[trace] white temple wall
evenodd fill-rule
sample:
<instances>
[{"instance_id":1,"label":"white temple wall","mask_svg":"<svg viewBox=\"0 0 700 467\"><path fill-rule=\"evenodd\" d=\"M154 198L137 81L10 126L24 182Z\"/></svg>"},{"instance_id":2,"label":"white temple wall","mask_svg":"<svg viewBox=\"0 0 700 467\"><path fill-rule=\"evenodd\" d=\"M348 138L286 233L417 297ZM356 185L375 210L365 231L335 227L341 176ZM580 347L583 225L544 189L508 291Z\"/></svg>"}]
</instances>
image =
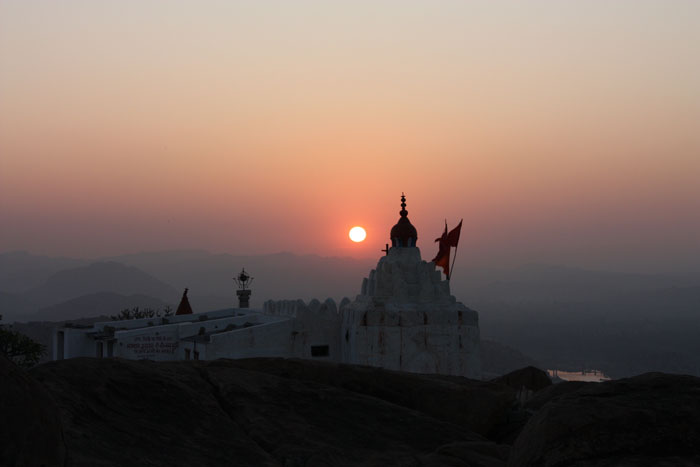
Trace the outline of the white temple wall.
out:
<instances>
[{"instance_id":1,"label":"white temple wall","mask_svg":"<svg viewBox=\"0 0 700 467\"><path fill-rule=\"evenodd\" d=\"M293 320L288 319L212 335L210 342L201 346L206 348L206 359L229 358L282 357L287 358L294 357L297 350L294 333L295 329Z\"/></svg>"},{"instance_id":2,"label":"white temple wall","mask_svg":"<svg viewBox=\"0 0 700 467\"><path fill-rule=\"evenodd\" d=\"M116 341L114 344L114 356L129 359L147 359L157 361L177 360L179 356L178 351L179 337L179 324L173 324L161 326L144 328L132 330L116 331L114 335ZM104 356L108 356L105 352Z\"/></svg>"},{"instance_id":3,"label":"white temple wall","mask_svg":"<svg viewBox=\"0 0 700 467\"><path fill-rule=\"evenodd\" d=\"M177 353L179 354L177 360L206 360L206 346L195 342L187 341L180 341ZM189 351L189 355L186 355L186 351ZM199 352L198 355L195 356L195 352Z\"/></svg>"},{"instance_id":4,"label":"white temple wall","mask_svg":"<svg viewBox=\"0 0 700 467\"><path fill-rule=\"evenodd\" d=\"M92 357L96 356L96 347L93 339L87 337L84 329L63 328L54 331L54 351L53 353L54 359L65 359L85 356ZM63 334L63 356L58 348L59 341L58 336L61 331Z\"/></svg>"},{"instance_id":5,"label":"white temple wall","mask_svg":"<svg viewBox=\"0 0 700 467\"><path fill-rule=\"evenodd\" d=\"M222 331L231 325L242 326L247 323L253 325L274 321L277 319L267 316L257 312L250 312L242 316L229 317L217 319L209 319L187 322L178 324L179 328L179 337L182 338L193 336L203 332L207 332Z\"/></svg>"},{"instance_id":6,"label":"white temple wall","mask_svg":"<svg viewBox=\"0 0 700 467\"><path fill-rule=\"evenodd\" d=\"M196 336L202 333L208 333L222 331L232 326L256 325L276 320L276 318L266 316L259 313L249 312L247 315L214 319L200 319L196 321L171 324L153 327L142 328L134 330L116 331L114 336L118 341L116 356L132 359L150 359L158 361L184 359L186 348L199 351L199 359L206 359L204 345L186 345L181 339ZM200 316L212 316L207 313Z\"/></svg>"},{"instance_id":7,"label":"white temple wall","mask_svg":"<svg viewBox=\"0 0 700 467\"><path fill-rule=\"evenodd\" d=\"M103 330L109 327L118 328L126 330L141 328L148 326L156 326L191 322L194 317L207 321L235 316L243 316L251 313L251 309L225 309L201 313L180 315L173 315L165 317L157 317L122 320L114 320L97 322L92 325L95 330Z\"/></svg>"},{"instance_id":8,"label":"white temple wall","mask_svg":"<svg viewBox=\"0 0 700 467\"><path fill-rule=\"evenodd\" d=\"M294 300L268 301L264 303L263 312L272 316L288 317L294 321L294 328L289 337L292 356L296 358L308 358L342 362L342 352L340 334L340 317L335 301L329 298L322 302L312 299L307 306L302 300Z\"/></svg>"},{"instance_id":9,"label":"white temple wall","mask_svg":"<svg viewBox=\"0 0 700 467\"><path fill-rule=\"evenodd\" d=\"M449 374L477 378L481 376L478 313L467 308L450 294L449 282L442 279L434 264L421 260L419 248L414 247L395 247L390 249L387 255L379 259L377 266L362 283L361 292L354 301L344 304L340 311L342 319L341 336L343 361L354 364L378 366L389 369L422 373Z\"/></svg>"},{"instance_id":10,"label":"white temple wall","mask_svg":"<svg viewBox=\"0 0 700 467\"><path fill-rule=\"evenodd\" d=\"M471 319L459 324L457 311L451 310L447 311L437 310L426 312L411 311L403 312L391 312L379 310L371 310L360 312L349 310L343 325L343 338L344 342L343 359L346 363L377 366L389 369L419 373L433 373L459 375L474 378L480 378L479 328Z\"/></svg>"}]
</instances>

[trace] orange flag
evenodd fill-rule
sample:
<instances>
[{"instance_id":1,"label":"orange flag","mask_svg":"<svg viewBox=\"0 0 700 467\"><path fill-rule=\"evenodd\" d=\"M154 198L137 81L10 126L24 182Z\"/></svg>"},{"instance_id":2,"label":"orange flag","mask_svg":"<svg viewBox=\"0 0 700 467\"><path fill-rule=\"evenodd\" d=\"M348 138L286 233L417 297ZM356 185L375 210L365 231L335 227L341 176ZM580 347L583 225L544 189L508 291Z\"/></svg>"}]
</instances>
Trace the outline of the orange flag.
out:
<instances>
[{"instance_id":1,"label":"orange flag","mask_svg":"<svg viewBox=\"0 0 700 467\"><path fill-rule=\"evenodd\" d=\"M436 239L435 242L439 242L439 250L435 258L432 260L436 266L442 267L444 272L448 279L450 278L450 251L451 247L457 248L461 232L462 222L461 220L457 227L456 227L448 233L446 222L445 225L445 230L441 237Z\"/></svg>"},{"instance_id":2,"label":"orange flag","mask_svg":"<svg viewBox=\"0 0 700 467\"><path fill-rule=\"evenodd\" d=\"M444 232L441 237L436 239L435 242L439 242L439 250L436 256L432 261L434 262L437 267L442 267L444 272L447 277L449 277L450 246L448 242L448 236L447 225L445 222L445 228Z\"/></svg>"},{"instance_id":3,"label":"orange flag","mask_svg":"<svg viewBox=\"0 0 700 467\"><path fill-rule=\"evenodd\" d=\"M457 227L456 227L451 231L447 235L447 243L448 243L450 247L455 247L455 249L458 245L459 239L460 237L462 224L463 220L461 220Z\"/></svg>"}]
</instances>

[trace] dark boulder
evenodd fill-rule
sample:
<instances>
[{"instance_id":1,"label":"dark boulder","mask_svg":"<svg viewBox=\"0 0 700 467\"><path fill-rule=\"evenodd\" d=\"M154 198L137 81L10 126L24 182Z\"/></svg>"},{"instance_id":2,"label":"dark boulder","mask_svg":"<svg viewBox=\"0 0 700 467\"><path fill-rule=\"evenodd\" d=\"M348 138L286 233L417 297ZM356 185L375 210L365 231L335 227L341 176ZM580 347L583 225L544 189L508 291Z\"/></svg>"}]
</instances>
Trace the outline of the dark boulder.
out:
<instances>
[{"instance_id":1,"label":"dark boulder","mask_svg":"<svg viewBox=\"0 0 700 467\"><path fill-rule=\"evenodd\" d=\"M59 411L45 388L30 377L27 372L17 367L4 356L0 355L0 465L5 466L29 467L50 466L63 466L66 454Z\"/></svg>"},{"instance_id":2,"label":"dark boulder","mask_svg":"<svg viewBox=\"0 0 700 467\"><path fill-rule=\"evenodd\" d=\"M499 443L512 444L531 416L531 412L523 409L523 404L544 388L551 387L552 383L546 372L532 366L528 366L491 380L490 383L510 388L513 392L517 404L513 404L511 410L499 418L499 422L489 434L489 438Z\"/></svg>"},{"instance_id":3,"label":"dark boulder","mask_svg":"<svg viewBox=\"0 0 700 467\"><path fill-rule=\"evenodd\" d=\"M528 422L514 444L509 461L509 466L605 466L700 465L700 378L689 376L648 373L637 377L595 384L586 384L577 389L571 386L545 404Z\"/></svg>"}]
</instances>

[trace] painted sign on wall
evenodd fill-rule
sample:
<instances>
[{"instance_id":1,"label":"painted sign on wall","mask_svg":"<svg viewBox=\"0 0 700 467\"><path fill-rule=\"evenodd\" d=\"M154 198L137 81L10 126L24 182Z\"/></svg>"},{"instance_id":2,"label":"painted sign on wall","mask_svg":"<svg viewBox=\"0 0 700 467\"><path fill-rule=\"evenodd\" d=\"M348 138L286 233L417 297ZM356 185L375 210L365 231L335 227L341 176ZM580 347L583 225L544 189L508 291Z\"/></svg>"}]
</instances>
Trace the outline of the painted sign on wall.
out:
<instances>
[{"instance_id":1,"label":"painted sign on wall","mask_svg":"<svg viewBox=\"0 0 700 467\"><path fill-rule=\"evenodd\" d=\"M170 359L175 358L179 342L174 336L166 335L140 335L124 341L124 352L128 358L161 360Z\"/></svg>"}]
</instances>

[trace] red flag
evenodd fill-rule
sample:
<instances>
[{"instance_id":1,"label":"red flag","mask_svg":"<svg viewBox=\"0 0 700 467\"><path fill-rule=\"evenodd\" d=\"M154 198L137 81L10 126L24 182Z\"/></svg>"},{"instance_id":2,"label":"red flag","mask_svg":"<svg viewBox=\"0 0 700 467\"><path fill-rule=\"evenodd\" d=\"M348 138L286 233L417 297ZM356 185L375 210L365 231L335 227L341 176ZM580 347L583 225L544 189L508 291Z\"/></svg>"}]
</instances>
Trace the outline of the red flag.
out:
<instances>
[{"instance_id":1,"label":"red flag","mask_svg":"<svg viewBox=\"0 0 700 467\"><path fill-rule=\"evenodd\" d=\"M434 262L436 266L442 267L444 272L447 277L449 277L450 246L448 241L449 237L447 229L447 224L445 224L445 230L441 237L436 239L435 242L439 242L439 250L436 256L432 261ZM459 236L459 232L457 238L457 240ZM461 223L460 226L461 229Z\"/></svg>"},{"instance_id":2,"label":"red flag","mask_svg":"<svg viewBox=\"0 0 700 467\"><path fill-rule=\"evenodd\" d=\"M447 235L446 241L450 247L457 247L459 241L461 230L463 220L461 220L457 227L456 227L451 231Z\"/></svg>"},{"instance_id":3,"label":"red flag","mask_svg":"<svg viewBox=\"0 0 700 467\"><path fill-rule=\"evenodd\" d=\"M440 238L435 239L435 242L440 242L442 239L443 241L447 239L448 232L447 228L447 224L445 220L445 228L444 232Z\"/></svg>"},{"instance_id":4,"label":"red flag","mask_svg":"<svg viewBox=\"0 0 700 467\"><path fill-rule=\"evenodd\" d=\"M439 250L435 258L432 260L436 266L442 267L444 272L449 280L450 274L450 248L458 246L461 230L463 220L462 219L456 228L452 229L448 234L447 225L445 222L445 230L441 237L436 239L435 242L439 242Z\"/></svg>"}]
</instances>

